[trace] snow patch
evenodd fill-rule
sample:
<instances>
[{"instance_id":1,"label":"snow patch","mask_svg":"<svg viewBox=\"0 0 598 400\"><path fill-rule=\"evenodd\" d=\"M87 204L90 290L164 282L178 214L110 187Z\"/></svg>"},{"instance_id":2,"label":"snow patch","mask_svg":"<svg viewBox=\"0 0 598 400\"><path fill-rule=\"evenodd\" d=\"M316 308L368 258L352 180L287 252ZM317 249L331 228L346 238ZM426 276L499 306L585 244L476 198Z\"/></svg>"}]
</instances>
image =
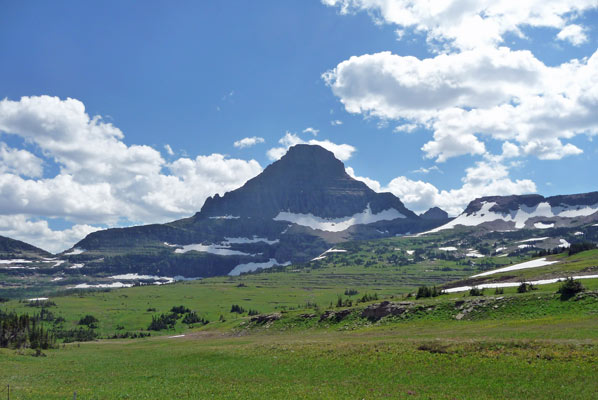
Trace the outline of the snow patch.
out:
<instances>
[{"instance_id":1,"label":"snow patch","mask_svg":"<svg viewBox=\"0 0 598 400\"><path fill-rule=\"evenodd\" d=\"M65 278L61 277L57 277L52 279L53 282L62 280Z\"/></svg>"},{"instance_id":2,"label":"snow patch","mask_svg":"<svg viewBox=\"0 0 598 400\"><path fill-rule=\"evenodd\" d=\"M242 264L237 265L237 266L227 274L230 276L237 276L244 272L251 272L261 268L261 269L265 269L270 268L276 265L286 266L292 264L289 262L283 263L279 263L276 259L272 258L267 262L260 263L254 262Z\"/></svg>"},{"instance_id":3,"label":"snow patch","mask_svg":"<svg viewBox=\"0 0 598 400\"><path fill-rule=\"evenodd\" d=\"M577 236L584 235L584 232L578 231L579 232L575 232L574 235Z\"/></svg>"},{"instance_id":4,"label":"snow patch","mask_svg":"<svg viewBox=\"0 0 598 400\"><path fill-rule=\"evenodd\" d=\"M6 260L0 260L0 264L19 264L30 263L34 262L32 260L18 259L10 259Z\"/></svg>"},{"instance_id":5,"label":"snow patch","mask_svg":"<svg viewBox=\"0 0 598 400\"><path fill-rule=\"evenodd\" d=\"M560 245L559 243L558 247L563 248L568 248L572 245L569 242L564 239L560 239Z\"/></svg>"},{"instance_id":6,"label":"snow patch","mask_svg":"<svg viewBox=\"0 0 598 400\"><path fill-rule=\"evenodd\" d=\"M185 245L180 248L175 249L175 253L182 254L191 251L205 252L213 254L225 256L232 255L251 255L251 254L235 250L231 250L230 246L224 245L219 245L211 244L207 245L201 244L191 244L189 245Z\"/></svg>"},{"instance_id":7,"label":"snow patch","mask_svg":"<svg viewBox=\"0 0 598 400\"><path fill-rule=\"evenodd\" d=\"M238 216L227 215L223 216L212 216L208 218L211 219L223 219L227 220L232 219L237 219L241 218Z\"/></svg>"},{"instance_id":8,"label":"snow patch","mask_svg":"<svg viewBox=\"0 0 598 400\"><path fill-rule=\"evenodd\" d=\"M80 289L97 288L120 288L131 287L134 285L132 284L128 284L120 282L113 282L115 283L105 284L89 284L85 283L76 285L70 288Z\"/></svg>"},{"instance_id":9,"label":"snow patch","mask_svg":"<svg viewBox=\"0 0 598 400\"><path fill-rule=\"evenodd\" d=\"M306 226L312 229L333 232L340 232L345 230L354 225L363 224L367 224L387 220L387 221L406 217L394 208L385 210L373 215L369 203L363 212L355 214L351 216L339 218L321 218L310 213L306 214L292 213L287 211L281 212L273 219L276 221L285 221L294 223L302 226Z\"/></svg>"},{"instance_id":10,"label":"snow patch","mask_svg":"<svg viewBox=\"0 0 598 400\"><path fill-rule=\"evenodd\" d=\"M516 243L526 243L530 242L543 241L547 239L549 239L549 237L541 237L539 238L532 238L524 240L519 241Z\"/></svg>"},{"instance_id":11,"label":"snow patch","mask_svg":"<svg viewBox=\"0 0 598 400\"><path fill-rule=\"evenodd\" d=\"M111 276L109 277L110 279L127 280L159 280L168 281L165 283L171 283L175 281L175 279L170 277L163 277L152 275L140 275L136 273L129 273L127 274L123 274Z\"/></svg>"},{"instance_id":12,"label":"snow patch","mask_svg":"<svg viewBox=\"0 0 598 400\"><path fill-rule=\"evenodd\" d=\"M518 282L507 282L503 283L494 283L482 284L475 286L480 289L503 288L513 287L517 287L522 283ZM529 281L524 283L535 285L539 285L555 283L557 282L566 280L569 277L561 277L563 278L543 279L545 280ZM459 292L471 290L472 286L464 286L460 287L445 289L444 288L444 292L449 293ZM574 276L571 278L575 280L584 279L594 279L598 278L598 275L585 275L581 276Z\"/></svg>"},{"instance_id":13,"label":"snow patch","mask_svg":"<svg viewBox=\"0 0 598 400\"><path fill-rule=\"evenodd\" d=\"M415 252L415 250L406 250L406 253L409 255L413 255Z\"/></svg>"},{"instance_id":14,"label":"snow patch","mask_svg":"<svg viewBox=\"0 0 598 400\"><path fill-rule=\"evenodd\" d=\"M46 301L50 299L46 297L40 297L38 298L34 298L26 299L29 301Z\"/></svg>"},{"instance_id":15,"label":"snow patch","mask_svg":"<svg viewBox=\"0 0 598 400\"><path fill-rule=\"evenodd\" d=\"M84 267L84 264L83 263L79 263L77 264L73 264L73 265L68 268L70 269L80 269Z\"/></svg>"},{"instance_id":16,"label":"snow patch","mask_svg":"<svg viewBox=\"0 0 598 400\"><path fill-rule=\"evenodd\" d=\"M186 335L183 334L179 335L170 336L167 338L177 338L186 337L184 336Z\"/></svg>"},{"instance_id":17,"label":"snow patch","mask_svg":"<svg viewBox=\"0 0 598 400\"><path fill-rule=\"evenodd\" d=\"M223 245L236 244L258 243L263 242L271 245L279 243L279 239L272 240L268 240L267 238L258 237L254 234L253 238L235 237L225 237L225 239L222 243Z\"/></svg>"},{"instance_id":18,"label":"snow patch","mask_svg":"<svg viewBox=\"0 0 598 400\"><path fill-rule=\"evenodd\" d=\"M534 227L538 229L547 229L552 228L554 227L554 223L544 224L546 223L539 222L534 224Z\"/></svg>"},{"instance_id":19,"label":"snow patch","mask_svg":"<svg viewBox=\"0 0 598 400\"><path fill-rule=\"evenodd\" d=\"M443 251L455 251L459 250L455 247L451 246L447 247L442 247L438 248L438 250Z\"/></svg>"},{"instance_id":20,"label":"snow patch","mask_svg":"<svg viewBox=\"0 0 598 400\"><path fill-rule=\"evenodd\" d=\"M557 263L557 261L548 261L544 258L534 260L513 265L482 273L471 276L474 277L479 277L486 276L498 273L524 269L534 268L541 267Z\"/></svg>"},{"instance_id":21,"label":"snow patch","mask_svg":"<svg viewBox=\"0 0 598 400\"><path fill-rule=\"evenodd\" d=\"M80 248L72 248L74 249L67 253L64 253L64 255L76 255L81 254L87 250Z\"/></svg>"}]
</instances>

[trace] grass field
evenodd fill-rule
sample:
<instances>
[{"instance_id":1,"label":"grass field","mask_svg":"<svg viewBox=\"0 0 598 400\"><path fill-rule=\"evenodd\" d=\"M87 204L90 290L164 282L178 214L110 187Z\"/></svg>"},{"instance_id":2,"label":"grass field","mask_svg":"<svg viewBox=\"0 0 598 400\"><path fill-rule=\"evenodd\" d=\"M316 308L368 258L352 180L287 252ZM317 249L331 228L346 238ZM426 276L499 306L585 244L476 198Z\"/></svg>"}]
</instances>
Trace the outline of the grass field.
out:
<instances>
[{"instance_id":1,"label":"grass field","mask_svg":"<svg viewBox=\"0 0 598 400\"><path fill-rule=\"evenodd\" d=\"M560 284L540 285L536 291L517 293L517 288L507 288L501 295L487 289L484 296L472 297L466 292L416 300L405 295L418 285L438 282L438 269L418 272L411 266L404 270L392 268L335 265L332 257L330 267L209 279L162 286L145 286L107 291L83 292L50 298L56 305L47 309L65 319L64 328L74 328L81 317L90 313L99 319L96 331L104 338L123 331L145 331L153 315L168 312L172 306L184 305L211 321L208 325L189 327L178 321L174 329L152 332L152 337L140 339L113 339L60 345L58 349L44 350L44 357L33 357L34 350L0 349L0 387L11 386L11 399L70 399L76 391L78 399L195 399L200 398L261 399L266 398L353 399L523 399L594 399L598 388L598 279L583 280L587 291L585 296L562 302L556 292ZM363 309L382 300L410 304L409 312L372 321L360 316ZM280 319L264 324L250 321L250 317L229 312L233 303L265 314L280 313ZM581 269L591 267L598 255L591 251L560 260ZM14 300L0 304L0 309L31 313L41 311ZM355 304L356 299L367 293L377 294L381 300ZM325 312L349 310L343 319L324 318ZM354 300L352 306L336 307L339 296ZM440 272L462 276L472 272L449 270ZM359 293L346 296L345 289L353 289Z\"/></svg>"}]
</instances>

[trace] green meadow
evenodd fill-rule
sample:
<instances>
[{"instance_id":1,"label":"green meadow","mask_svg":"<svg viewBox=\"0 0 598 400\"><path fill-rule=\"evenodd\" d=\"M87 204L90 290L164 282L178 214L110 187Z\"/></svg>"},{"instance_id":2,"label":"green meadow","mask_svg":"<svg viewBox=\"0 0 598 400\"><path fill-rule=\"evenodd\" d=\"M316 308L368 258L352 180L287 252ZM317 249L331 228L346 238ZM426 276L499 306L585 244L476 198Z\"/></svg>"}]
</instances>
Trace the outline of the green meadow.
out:
<instances>
[{"instance_id":1,"label":"green meadow","mask_svg":"<svg viewBox=\"0 0 598 400\"><path fill-rule=\"evenodd\" d=\"M72 292L50 297L50 302L31 307L27 300L11 300L0 304L0 310L34 314L44 309L63 322L44 321L48 328L78 329L80 318L92 314L98 321L94 330L99 339L86 342L63 343L38 355L33 349L0 349L0 388L10 385L11 399L71 399L76 391L77 399L186 399L209 398L238 399L341 399L523 399L593 399L598 390L598 279L582 280L585 292L564 301L557 292L561 283L537 286L535 290L519 293L516 287L497 292L489 288L479 297L466 292L415 299L416 287L463 279L478 271L479 265L450 260L425 261L417 265L393 266L384 262L364 264L381 255L359 249L351 254L335 254L322 263L282 271L215 278L158 286L140 286L122 289ZM172 329L147 331L153 316L169 313L173 306L184 306L210 322L206 324L185 324L180 317ZM598 258L596 250L570 256L556 255L564 269L549 273L591 270ZM404 305L405 312L373 319L361 315L367 307L376 307L382 300ZM151 334L150 338L108 339L124 332ZM248 313L276 317L263 322ZM239 314L230 311L234 304L245 310Z\"/></svg>"}]
</instances>

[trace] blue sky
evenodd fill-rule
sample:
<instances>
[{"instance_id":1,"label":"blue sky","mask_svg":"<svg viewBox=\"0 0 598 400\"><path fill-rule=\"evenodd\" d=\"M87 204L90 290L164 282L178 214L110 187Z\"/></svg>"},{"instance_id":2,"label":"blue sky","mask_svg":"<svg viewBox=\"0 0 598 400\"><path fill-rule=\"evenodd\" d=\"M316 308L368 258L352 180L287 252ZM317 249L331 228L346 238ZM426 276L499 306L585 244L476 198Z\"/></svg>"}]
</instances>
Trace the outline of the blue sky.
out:
<instances>
[{"instance_id":1,"label":"blue sky","mask_svg":"<svg viewBox=\"0 0 598 400\"><path fill-rule=\"evenodd\" d=\"M523 5L500 1L466 5L455 1L440 2L437 9L406 0L297 0L293 1L259 1L169 2L4 2L0 16L0 83L0 202L0 235L15 237L55 251L65 249L96 228L166 221L194 214L208 195L236 188L279 156L287 146L302 141L322 144L335 152L355 174L376 190L392 191L416 212L437 205L455 214L477 195L537 192L546 195L595 191L594 168L598 150L593 138L598 131L597 44L598 1L536 1ZM257 138L251 146L233 145L244 138Z\"/></svg>"}]
</instances>

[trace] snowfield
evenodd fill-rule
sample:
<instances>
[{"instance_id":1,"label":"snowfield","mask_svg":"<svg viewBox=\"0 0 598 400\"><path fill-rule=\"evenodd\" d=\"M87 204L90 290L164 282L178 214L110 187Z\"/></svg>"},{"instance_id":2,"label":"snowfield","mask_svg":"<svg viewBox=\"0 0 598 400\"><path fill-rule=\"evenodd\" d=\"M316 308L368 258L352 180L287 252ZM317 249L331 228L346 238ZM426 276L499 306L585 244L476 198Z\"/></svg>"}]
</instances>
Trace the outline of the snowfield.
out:
<instances>
[{"instance_id":1,"label":"snowfield","mask_svg":"<svg viewBox=\"0 0 598 400\"><path fill-rule=\"evenodd\" d=\"M455 247L450 246L448 247L442 247L438 248L438 250L443 251L455 251L459 250Z\"/></svg>"},{"instance_id":2,"label":"snowfield","mask_svg":"<svg viewBox=\"0 0 598 400\"><path fill-rule=\"evenodd\" d=\"M558 262L556 261L547 261L545 257L540 259L530 261L501 268L495 270L489 271L471 276L474 277L479 277L486 276L498 273L524 269L535 268L553 264Z\"/></svg>"},{"instance_id":3,"label":"snowfield","mask_svg":"<svg viewBox=\"0 0 598 400\"><path fill-rule=\"evenodd\" d=\"M295 224L308 227L315 230L319 230L331 232L340 232L345 230L354 225L363 224L367 224L382 221L388 221L400 218L407 218L395 209L388 209L376 214L372 214L369 204L363 212L355 214L351 216L339 218L323 218L309 214L303 214L287 212L281 212L273 219L276 221L283 221L295 223Z\"/></svg>"},{"instance_id":4,"label":"snowfield","mask_svg":"<svg viewBox=\"0 0 598 400\"><path fill-rule=\"evenodd\" d=\"M219 245L211 244L207 245L201 244L191 244L189 245L185 245L180 248L175 249L175 253L182 254L191 251L205 252L213 254L226 256L229 255L245 255L250 256L251 254L235 250L231 250L228 245Z\"/></svg>"},{"instance_id":5,"label":"snowfield","mask_svg":"<svg viewBox=\"0 0 598 400\"><path fill-rule=\"evenodd\" d=\"M503 283L494 283L482 284L475 286L480 289L495 288L500 288L517 287L522 283L518 282L507 282ZM525 282L528 284L537 285L550 284L565 280L569 277L561 277L563 278L544 279L546 280L529 281ZM447 289L443 290L447 293L450 293L466 291L470 290L473 286L463 286L459 287ZM575 280L584 279L594 279L598 278L598 275L585 275L581 276L575 276L571 277Z\"/></svg>"},{"instance_id":6,"label":"snowfield","mask_svg":"<svg viewBox=\"0 0 598 400\"><path fill-rule=\"evenodd\" d=\"M87 250L79 248L74 248L74 249L67 253L64 253L64 255L76 255L81 254Z\"/></svg>"},{"instance_id":7,"label":"snowfield","mask_svg":"<svg viewBox=\"0 0 598 400\"><path fill-rule=\"evenodd\" d=\"M230 276L237 276L244 272L250 272L255 271L260 268L265 269L270 268L276 265L286 266L292 264L289 262L283 263L279 263L276 259L272 258L268 262L258 263L247 263L238 265L232 270L227 274Z\"/></svg>"}]
</instances>

